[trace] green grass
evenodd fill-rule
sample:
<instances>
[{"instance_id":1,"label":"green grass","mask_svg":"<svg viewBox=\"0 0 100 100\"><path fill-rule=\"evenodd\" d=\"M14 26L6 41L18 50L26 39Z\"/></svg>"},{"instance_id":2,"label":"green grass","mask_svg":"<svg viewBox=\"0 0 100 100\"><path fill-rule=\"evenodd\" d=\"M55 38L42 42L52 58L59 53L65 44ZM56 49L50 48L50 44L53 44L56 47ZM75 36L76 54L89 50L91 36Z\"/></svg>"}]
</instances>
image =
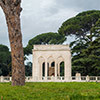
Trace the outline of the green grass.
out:
<instances>
[{"instance_id":1,"label":"green grass","mask_svg":"<svg viewBox=\"0 0 100 100\"><path fill-rule=\"evenodd\" d=\"M26 85L24 86L17 86L13 87L12 88L11 83L0 83L0 100L100 100L100 83L78 83L74 82L72 83L26 83Z\"/></svg>"}]
</instances>

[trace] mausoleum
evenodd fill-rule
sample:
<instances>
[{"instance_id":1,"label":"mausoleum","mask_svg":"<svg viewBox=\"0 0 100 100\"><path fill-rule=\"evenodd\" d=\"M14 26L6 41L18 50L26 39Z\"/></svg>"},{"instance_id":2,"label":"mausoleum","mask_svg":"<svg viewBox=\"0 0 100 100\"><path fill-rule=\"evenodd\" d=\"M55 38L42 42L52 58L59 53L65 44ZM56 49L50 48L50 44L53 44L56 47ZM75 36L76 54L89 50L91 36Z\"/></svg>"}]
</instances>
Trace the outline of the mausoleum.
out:
<instances>
[{"instance_id":1,"label":"mausoleum","mask_svg":"<svg viewBox=\"0 0 100 100\"><path fill-rule=\"evenodd\" d=\"M34 45L33 54L33 61L32 76L32 80L35 81L62 81L60 80L65 81L69 81L71 78L71 52L69 46L70 45Z\"/></svg>"}]
</instances>

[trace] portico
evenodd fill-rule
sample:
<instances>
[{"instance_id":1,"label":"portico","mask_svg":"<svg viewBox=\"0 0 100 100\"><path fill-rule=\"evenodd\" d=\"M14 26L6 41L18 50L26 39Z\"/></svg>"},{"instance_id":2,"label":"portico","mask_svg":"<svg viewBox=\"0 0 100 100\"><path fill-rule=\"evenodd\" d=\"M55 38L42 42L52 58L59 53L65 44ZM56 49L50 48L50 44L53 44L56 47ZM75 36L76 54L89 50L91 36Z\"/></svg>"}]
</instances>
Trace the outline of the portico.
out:
<instances>
[{"instance_id":1,"label":"portico","mask_svg":"<svg viewBox=\"0 0 100 100\"><path fill-rule=\"evenodd\" d=\"M64 81L69 81L71 77L71 55L69 45L34 45L33 54L33 62L32 77L34 81L43 81L52 80L57 81L61 80L61 76L62 77Z\"/></svg>"}]
</instances>

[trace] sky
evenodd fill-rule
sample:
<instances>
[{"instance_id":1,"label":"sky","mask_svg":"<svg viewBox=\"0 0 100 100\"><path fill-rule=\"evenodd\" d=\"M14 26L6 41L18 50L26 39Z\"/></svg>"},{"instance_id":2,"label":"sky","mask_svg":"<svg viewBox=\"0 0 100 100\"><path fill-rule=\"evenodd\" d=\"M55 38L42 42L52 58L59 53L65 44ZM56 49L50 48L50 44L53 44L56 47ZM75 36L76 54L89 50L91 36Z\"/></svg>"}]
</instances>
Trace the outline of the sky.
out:
<instances>
[{"instance_id":1,"label":"sky","mask_svg":"<svg viewBox=\"0 0 100 100\"><path fill-rule=\"evenodd\" d=\"M49 32L57 32L57 31L62 24L63 22L72 17L73 17L79 13L83 11L92 10L100 10L100 0L22 0L22 4L21 5L23 9L23 10L21 14L21 26L23 38L23 43L24 47L26 46L29 40L39 34ZM7 29L5 17L1 8L0 9L0 44L3 44L8 46L9 47L10 47L8 34L8 30Z\"/></svg>"}]
</instances>

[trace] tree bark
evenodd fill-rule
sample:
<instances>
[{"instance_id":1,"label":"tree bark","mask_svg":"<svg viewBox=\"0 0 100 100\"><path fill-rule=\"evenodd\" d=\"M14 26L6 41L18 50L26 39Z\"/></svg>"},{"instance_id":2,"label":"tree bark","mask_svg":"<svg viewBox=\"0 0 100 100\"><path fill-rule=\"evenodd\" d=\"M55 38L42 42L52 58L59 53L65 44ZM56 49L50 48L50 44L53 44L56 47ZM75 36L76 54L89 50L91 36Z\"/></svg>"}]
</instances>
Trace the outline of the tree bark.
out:
<instances>
[{"instance_id":1,"label":"tree bark","mask_svg":"<svg viewBox=\"0 0 100 100\"><path fill-rule=\"evenodd\" d=\"M24 58L23 50L22 41L21 27L20 24L20 16L21 8L20 6L21 0L0 0L1 4L1 6L5 14L7 25L8 27L9 37L11 49L12 61L12 86L17 86L15 85L20 86L25 85L25 73Z\"/></svg>"}]
</instances>

